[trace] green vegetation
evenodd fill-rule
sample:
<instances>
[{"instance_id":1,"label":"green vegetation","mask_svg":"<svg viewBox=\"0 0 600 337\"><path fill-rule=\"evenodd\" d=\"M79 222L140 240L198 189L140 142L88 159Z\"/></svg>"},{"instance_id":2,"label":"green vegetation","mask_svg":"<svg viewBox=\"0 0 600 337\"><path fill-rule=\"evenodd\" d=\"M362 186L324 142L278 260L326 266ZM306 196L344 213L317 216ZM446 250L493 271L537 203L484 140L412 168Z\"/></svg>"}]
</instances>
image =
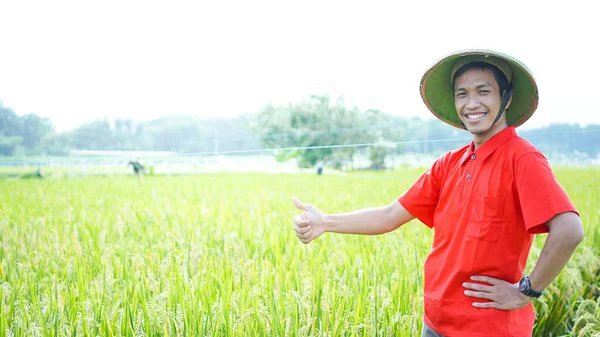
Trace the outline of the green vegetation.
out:
<instances>
[{"instance_id":1,"label":"green vegetation","mask_svg":"<svg viewBox=\"0 0 600 337\"><path fill-rule=\"evenodd\" d=\"M327 96L311 96L301 101L279 106L269 104L255 113L228 119L203 119L191 116L170 115L151 121L136 121L128 119L98 119L67 132L55 132L51 121L32 114L20 116L0 103L0 163L19 162L27 156L52 157L68 155L73 150L112 151L155 151L185 153L239 152L272 149L357 144L379 144L360 148L369 159L371 168L382 168L388 155L412 153L430 154L434 156L462 146L471 139L471 135L435 119L406 118L378 110L361 111L355 107L349 108L342 99L334 100ZM552 124L547 127L527 130L519 130L519 134L534 144L555 163L598 163L600 151L600 125ZM326 148L292 151L279 151L276 155L278 161L296 157L299 167L312 167L319 161L327 163L327 167L339 167L351 161L360 149L356 147L344 147L335 149Z\"/></svg>"},{"instance_id":2,"label":"green vegetation","mask_svg":"<svg viewBox=\"0 0 600 337\"><path fill-rule=\"evenodd\" d=\"M385 174L356 173L345 176L288 175L210 175L179 177L158 176L141 179L121 176L32 180L0 179L0 336L406 336L419 336L422 318L422 266L431 244L432 232L416 220L387 235L370 237L328 234L306 247L293 234L291 218L297 213L290 200L295 195L327 212L341 212L388 203L409 187L421 171L416 169ZM586 229L586 237L575 258L536 305L538 320L535 336L599 336L598 303L600 230L597 225L600 221L600 172L596 170L559 170L557 175L580 210ZM539 235L532 250L531 263L540 251L544 237Z\"/></svg>"}]
</instances>

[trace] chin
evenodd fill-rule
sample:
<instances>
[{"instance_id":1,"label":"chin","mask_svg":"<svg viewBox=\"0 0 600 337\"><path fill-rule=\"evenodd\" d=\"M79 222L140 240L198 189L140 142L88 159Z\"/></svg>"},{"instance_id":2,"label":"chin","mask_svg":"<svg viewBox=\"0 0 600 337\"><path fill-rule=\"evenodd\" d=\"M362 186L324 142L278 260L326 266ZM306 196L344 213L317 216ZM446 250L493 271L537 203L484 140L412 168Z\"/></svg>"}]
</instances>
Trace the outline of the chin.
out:
<instances>
[{"instance_id":1,"label":"chin","mask_svg":"<svg viewBox=\"0 0 600 337\"><path fill-rule=\"evenodd\" d=\"M486 130L486 128L478 127L473 127L471 128L467 128L468 131L473 134L481 134L485 132Z\"/></svg>"},{"instance_id":2,"label":"chin","mask_svg":"<svg viewBox=\"0 0 600 337\"><path fill-rule=\"evenodd\" d=\"M469 126L465 123L467 131L468 131L473 134L477 135L478 134L482 134L489 130L489 125L485 125Z\"/></svg>"}]
</instances>

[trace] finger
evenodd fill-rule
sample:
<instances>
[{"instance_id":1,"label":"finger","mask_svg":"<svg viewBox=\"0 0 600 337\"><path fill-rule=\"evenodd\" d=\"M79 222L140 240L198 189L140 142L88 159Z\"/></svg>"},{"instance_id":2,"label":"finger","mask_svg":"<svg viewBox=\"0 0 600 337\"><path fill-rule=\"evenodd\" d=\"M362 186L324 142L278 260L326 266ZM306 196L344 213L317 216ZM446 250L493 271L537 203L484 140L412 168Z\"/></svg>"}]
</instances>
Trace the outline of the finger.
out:
<instances>
[{"instance_id":1,"label":"finger","mask_svg":"<svg viewBox=\"0 0 600 337\"><path fill-rule=\"evenodd\" d=\"M499 308L500 305L496 302L474 302L471 304L475 307L480 308Z\"/></svg>"},{"instance_id":2,"label":"finger","mask_svg":"<svg viewBox=\"0 0 600 337\"><path fill-rule=\"evenodd\" d=\"M312 229L308 226L300 227L296 225L293 228L297 233L302 234L309 232Z\"/></svg>"},{"instance_id":3,"label":"finger","mask_svg":"<svg viewBox=\"0 0 600 337\"><path fill-rule=\"evenodd\" d=\"M504 281L499 279L487 276L476 275L471 277L471 280L489 283L489 284L496 285L497 285Z\"/></svg>"},{"instance_id":4,"label":"finger","mask_svg":"<svg viewBox=\"0 0 600 337\"><path fill-rule=\"evenodd\" d=\"M313 238L309 236L311 235L305 234L302 235L298 234L297 235L299 239L302 243L307 244L313 240Z\"/></svg>"},{"instance_id":5,"label":"finger","mask_svg":"<svg viewBox=\"0 0 600 337\"><path fill-rule=\"evenodd\" d=\"M490 293L486 292L481 292L465 290L464 293L466 296L484 299L492 299L492 295Z\"/></svg>"},{"instance_id":6,"label":"finger","mask_svg":"<svg viewBox=\"0 0 600 337\"><path fill-rule=\"evenodd\" d=\"M308 226L309 222L306 218L305 220L302 214L300 215L298 215L293 218L294 223L299 227L304 227Z\"/></svg>"},{"instance_id":7,"label":"finger","mask_svg":"<svg viewBox=\"0 0 600 337\"><path fill-rule=\"evenodd\" d=\"M309 229L310 230L304 233L296 233L296 235L300 240L309 238L311 234L311 230Z\"/></svg>"},{"instance_id":8,"label":"finger","mask_svg":"<svg viewBox=\"0 0 600 337\"><path fill-rule=\"evenodd\" d=\"M306 210L306 205L305 205L301 202L300 201L297 197L294 197L293 200L295 207L301 210Z\"/></svg>"},{"instance_id":9,"label":"finger","mask_svg":"<svg viewBox=\"0 0 600 337\"><path fill-rule=\"evenodd\" d=\"M480 284L470 283L465 282L463 285L466 288L480 291L487 292L492 292L493 290L493 286L489 286Z\"/></svg>"}]
</instances>

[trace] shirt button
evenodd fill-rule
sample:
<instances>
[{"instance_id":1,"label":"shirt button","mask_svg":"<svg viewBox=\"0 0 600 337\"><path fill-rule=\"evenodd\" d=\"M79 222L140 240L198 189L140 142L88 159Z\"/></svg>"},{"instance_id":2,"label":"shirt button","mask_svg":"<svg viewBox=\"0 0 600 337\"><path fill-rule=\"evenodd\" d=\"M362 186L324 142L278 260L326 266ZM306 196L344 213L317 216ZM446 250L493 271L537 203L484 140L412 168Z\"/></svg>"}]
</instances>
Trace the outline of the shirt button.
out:
<instances>
[{"instance_id":1,"label":"shirt button","mask_svg":"<svg viewBox=\"0 0 600 337\"><path fill-rule=\"evenodd\" d=\"M471 159L474 159L472 160L476 159L476 155L474 154L472 154Z\"/></svg>"},{"instance_id":2,"label":"shirt button","mask_svg":"<svg viewBox=\"0 0 600 337\"><path fill-rule=\"evenodd\" d=\"M472 178L471 177L470 173L469 175L468 173L466 177L468 178L466 179L468 179Z\"/></svg>"}]
</instances>

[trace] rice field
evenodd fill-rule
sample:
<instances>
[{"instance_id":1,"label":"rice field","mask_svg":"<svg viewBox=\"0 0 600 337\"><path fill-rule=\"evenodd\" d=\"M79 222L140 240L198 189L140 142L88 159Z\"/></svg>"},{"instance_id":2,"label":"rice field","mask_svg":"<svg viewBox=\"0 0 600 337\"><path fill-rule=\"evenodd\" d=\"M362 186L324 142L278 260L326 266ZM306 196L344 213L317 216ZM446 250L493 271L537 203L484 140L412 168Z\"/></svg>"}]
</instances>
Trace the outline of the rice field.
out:
<instances>
[{"instance_id":1,"label":"rice field","mask_svg":"<svg viewBox=\"0 0 600 337\"><path fill-rule=\"evenodd\" d=\"M69 177L34 180L0 179L0 336L420 336L422 321L422 267L432 242L432 232L416 220L398 230L382 236L360 236L327 234L309 245L303 245L296 239L291 218L298 213L291 201L294 195L328 213L346 212L360 208L387 204L408 188L421 173L423 169L406 169L389 173L354 173L346 175L278 174L209 174L190 176L148 176L141 180L131 176ZM534 336L600 336L600 207L600 169L556 168L555 173L581 212L586 232L585 239L566 269L535 305L539 313ZM532 249L529 270L543 246L544 236L538 236Z\"/></svg>"}]
</instances>

